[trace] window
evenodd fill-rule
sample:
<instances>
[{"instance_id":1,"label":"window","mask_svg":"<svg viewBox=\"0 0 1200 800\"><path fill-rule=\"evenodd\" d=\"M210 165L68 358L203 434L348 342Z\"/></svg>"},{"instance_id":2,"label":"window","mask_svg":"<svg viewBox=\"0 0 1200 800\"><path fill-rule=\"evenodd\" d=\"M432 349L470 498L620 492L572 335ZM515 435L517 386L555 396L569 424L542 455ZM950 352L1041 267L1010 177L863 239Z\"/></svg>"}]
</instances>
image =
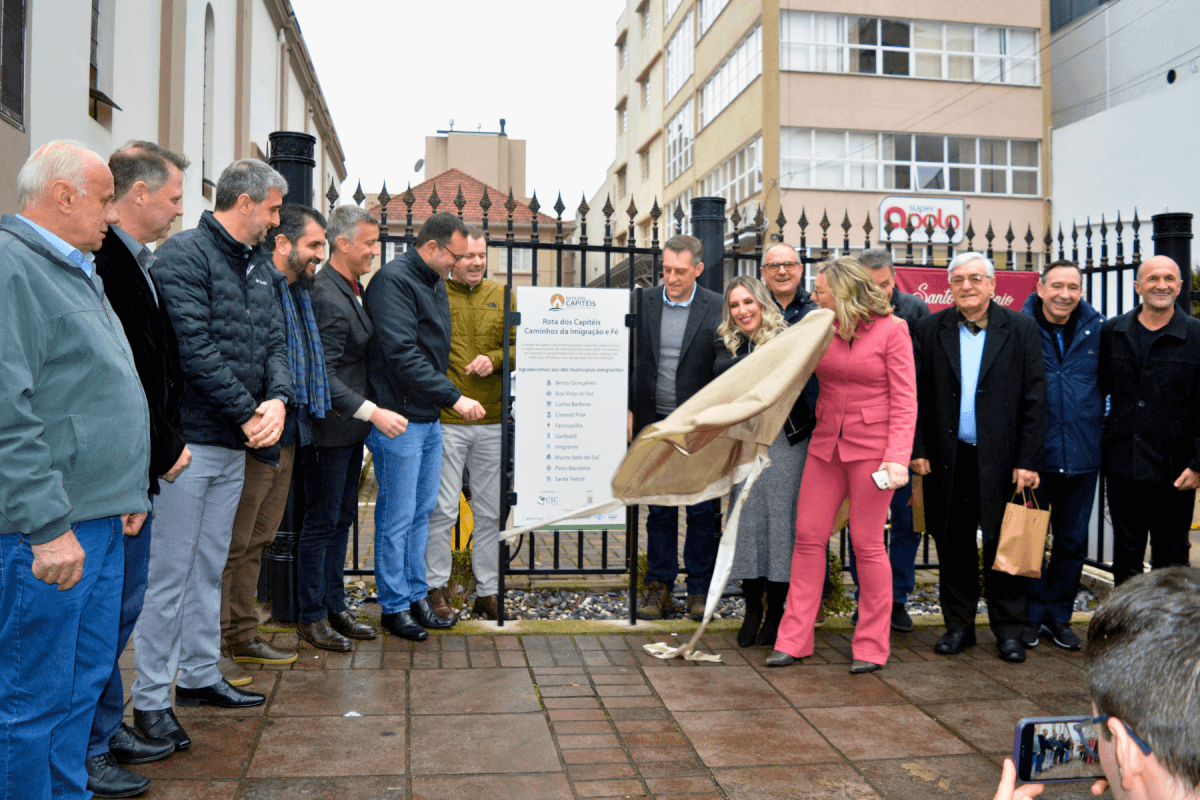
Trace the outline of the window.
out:
<instances>
[{"instance_id":1,"label":"window","mask_svg":"<svg viewBox=\"0 0 1200 800\"><path fill-rule=\"evenodd\" d=\"M25 0L0 0L0 115L20 126L23 122L24 101L25 31Z\"/></svg>"},{"instance_id":2,"label":"window","mask_svg":"<svg viewBox=\"0 0 1200 800\"><path fill-rule=\"evenodd\" d=\"M664 5L664 17L663 19L664 27L666 27L682 3L682 0L665 0Z\"/></svg>"},{"instance_id":3,"label":"window","mask_svg":"<svg viewBox=\"0 0 1200 800\"><path fill-rule=\"evenodd\" d=\"M202 180L212 183L215 177L213 148L214 126L215 42L215 28L212 5L208 4L205 15L204 40L203 129L202 134L203 149L202 166Z\"/></svg>"},{"instance_id":4,"label":"window","mask_svg":"<svg viewBox=\"0 0 1200 800\"><path fill-rule=\"evenodd\" d=\"M650 30L649 0L646 0L637 10L642 36L648 35Z\"/></svg>"},{"instance_id":5,"label":"window","mask_svg":"<svg viewBox=\"0 0 1200 800\"><path fill-rule=\"evenodd\" d=\"M693 12L689 11L667 44L666 55L665 100L670 101L682 87L685 81L694 73L694 45Z\"/></svg>"},{"instance_id":6,"label":"window","mask_svg":"<svg viewBox=\"0 0 1200 800\"><path fill-rule=\"evenodd\" d=\"M956 23L847 16L785 10L781 14L781 69L787 71L837 72L1037 86L1039 80L1038 30L1034 29L1004 28Z\"/></svg>"},{"instance_id":7,"label":"window","mask_svg":"<svg viewBox=\"0 0 1200 800\"><path fill-rule=\"evenodd\" d=\"M91 26L89 64L89 116L107 127L111 124L112 109L120 109L109 95L113 92L113 65L115 0L91 0Z\"/></svg>"},{"instance_id":8,"label":"window","mask_svg":"<svg viewBox=\"0 0 1200 800\"><path fill-rule=\"evenodd\" d=\"M516 273L531 273L533 268L533 251L529 249L500 247L490 247L488 253L488 264L491 271L505 274L509 273L509 259L511 253L511 272Z\"/></svg>"},{"instance_id":9,"label":"window","mask_svg":"<svg viewBox=\"0 0 1200 800\"><path fill-rule=\"evenodd\" d=\"M760 136L739 150L700 181L700 191L703 196L723 196L731 208L744 202L762 189L762 140Z\"/></svg>"},{"instance_id":10,"label":"window","mask_svg":"<svg viewBox=\"0 0 1200 800\"><path fill-rule=\"evenodd\" d=\"M692 166L694 127L694 100L689 98L682 108L669 122L666 131L666 163L665 167L666 183L670 183L680 176L683 172Z\"/></svg>"},{"instance_id":11,"label":"window","mask_svg":"<svg viewBox=\"0 0 1200 800\"><path fill-rule=\"evenodd\" d=\"M618 62L618 69L625 67L627 62L626 35L623 33L616 43Z\"/></svg>"},{"instance_id":12,"label":"window","mask_svg":"<svg viewBox=\"0 0 1200 800\"><path fill-rule=\"evenodd\" d=\"M1055 31L1104 4L1107 0L1051 0L1050 4L1051 24L1051 31Z\"/></svg>"},{"instance_id":13,"label":"window","mask_svg":"<svg viewBox=\"0 0 1200 800\"><path fill-rule=\"evenodd\" d=\"M626 102L623 100L617 108L617 131L618 135L624 134L627 129L627 111Z\"/></svg>"},{"instance_id":14,"label":"window","mask_svg":"<svg viewBox=\"0 0 1200 800\"><path fill-rule=\"evenodd\" d=\"M648 72L642 77L638 79L640 102L643 109L648 107L650 98L650 76Z\"/></svg>"},{"instance_id":15,"label":"window","mask_svg":"<svg viewBox=\"0 0 1200 800\"><path fill-rule=\"evenodd\" d=\"M731 54L721 65L701 89L700 128L704 128L724 110L762 71L762 33L760 24L736 46Z\"/></svg>"},{"instance_id":16,"label":"window","mask_svg":"<svg viewBox=\"0 0 1200 800\"><path fill-rule=\"evenodd\" d=\"M998 194L1035 196L1039 194L1040 143L1036 141L979 138L928 134L890 133L784 127L781 132L781 183L784 188L815 188Z\"/></svg>"},{"instance_id":17,"label":"window","mask_svg":"<svg viewBox=\"0 0 1200 800\"><path fill-rule=\"evenodd\" d=\"M703 36L729 2L729 0L699 0L699 30L700 36Z\"/></svg>"},{"instance_id":18,"label":"window","mask_svg":"<svg viewBox=\"0 0 1200 800\"><path fill-rule=\"evenodd\" d=\"M617 198L623 198L627 193L627 171L625 167L621 167L616 173L616 178Z\"/></svg>"},{"instance_id":19,"label":"window","mask_svg":"<svg viewBox=\"0 0 1200 800\"><path fill-rule=\"evenodd\" d=\"M641 179L644 181L649 180L650 174L649 176L650 152L648 148L639 152L640 169Z\"/></svg>"}]
</instances>

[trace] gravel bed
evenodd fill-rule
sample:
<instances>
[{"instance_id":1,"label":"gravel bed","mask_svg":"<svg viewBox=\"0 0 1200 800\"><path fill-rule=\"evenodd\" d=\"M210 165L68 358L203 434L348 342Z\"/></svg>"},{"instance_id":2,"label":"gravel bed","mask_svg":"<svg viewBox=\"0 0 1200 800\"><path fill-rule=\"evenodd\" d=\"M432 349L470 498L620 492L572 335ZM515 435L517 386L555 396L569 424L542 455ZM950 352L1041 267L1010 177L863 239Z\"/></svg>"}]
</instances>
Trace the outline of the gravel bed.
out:
<instances>
[{"instance_id":1,"label":"gravel bed","mask_svg":"<svg viewBox=\"0 0 1200 800\"><path fill-rule=\"evenodd\" d=\"M595 620L624 619L629 616L625 592L597 592L536 589L531 591L510 590L506 593L505 612L507 617L516 620ZM938 586L926 584L910 595L906 608L912 617L941 614ZM733 588L726 592L714 615L715 619L743 618L745 605L739 589ZM374 595L369 593L364 585L360 583L348 586L347 605L355 610L365 602L374 602ZM1096 598L1087 588L1081 588L1075 602L1075 611L1087 611L1095 607ZM470 596L459 619L472 620L470 609L474 599ZM681 617L686 596L677 592L674 597ZM977 613L986 614L986 602L980 600Z\"/></svg>"}]
</instances>

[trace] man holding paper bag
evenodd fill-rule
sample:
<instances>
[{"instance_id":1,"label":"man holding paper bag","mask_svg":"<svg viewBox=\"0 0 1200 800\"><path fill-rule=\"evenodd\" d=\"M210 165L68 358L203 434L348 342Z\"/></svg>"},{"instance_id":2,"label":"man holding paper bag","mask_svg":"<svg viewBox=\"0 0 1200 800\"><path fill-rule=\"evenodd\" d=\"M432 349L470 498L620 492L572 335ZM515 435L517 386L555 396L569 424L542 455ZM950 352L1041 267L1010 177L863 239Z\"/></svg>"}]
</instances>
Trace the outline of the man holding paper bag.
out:
<instances>
[{"instance_id":1,"label":"man holding paper bag","mask_svg":"<svg viewBox=\"0 0 1200 800\"><path fill-rule=\"evenodd\" d=\"M992 569L1005 505L1015 489L1037 488L1046 423L1046 380L1037 322L1030 318L992 302L995 287L994 266L983 254L971 252L954 257L947 268L955 305L924 318L916 325L913 337L918 389L918 420L911 469L929 480L924 481L927 521L937 544L940 567L940 594L947 630L934 648L939 654L952 655L975 643L974 621L979 594L977 532L981 527L989 620L997 639L1000 659L1015 662L1025 661L1025 651L1019 639L1025 624L1024 579Z\"/></svg>"}]
</instances>

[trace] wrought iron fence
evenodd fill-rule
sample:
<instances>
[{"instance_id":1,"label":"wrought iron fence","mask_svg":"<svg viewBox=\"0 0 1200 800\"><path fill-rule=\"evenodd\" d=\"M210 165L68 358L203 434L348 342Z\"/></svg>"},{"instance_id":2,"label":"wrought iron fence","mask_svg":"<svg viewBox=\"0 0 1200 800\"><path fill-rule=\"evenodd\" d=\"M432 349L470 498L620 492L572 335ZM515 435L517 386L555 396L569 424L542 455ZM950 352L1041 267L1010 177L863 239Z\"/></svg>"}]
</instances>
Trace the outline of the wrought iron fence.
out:
<instances>
[{"instance_id":1,"label":"wrought iron fence","mask_svg":"<svg viewBox=\"0 0 1200 800\"><path fill-rule=\"evenodd\" d=\"M660 209L656 200L650 212L651 236L642 247L636 241L638 210L632 200L624 213L629 221L626 241L614 244L615 209L608 200L603 208L603 234L599 243L589 237L586 199L577 206L578 237L567 238L572 224L562 218L566 208L560 194L553 207L556 217L547 224L539 220L541 208L536 195L526 204L517 202L510 192L503 202L504 213L497 219L490 213L494 204L488 192L470 209L460 187L452 205L460 217L481 227L490 247L499 249L505 268L506 304L513 290L515 255L528 251L531 286L543 280L539 260L550 260L549 285L630 289L631 310L626 322L635 328L640 320L633 290L639 286L658 286L661 279ZM999 238L991 220L981 238L968 218L960 252L979 250L992 260L1025 270L1039 269L1054 260L1067 258L1079 264L1085 280L1085 296L1103 315L1121 314L1132 301L1131 281L1142 258L1137 211L1127 228L1118 216L1111 230L1102 215L1096 244L1091 220L1053 236L1048 228L1039 240L1028 225L1018 250L1012 223ZM909 221L902 243L891 242L896 229L888 222L884 241L871 239L875 228L869 214L861 225L857 244L851 242L855 226L844 212L840 244L830 239L832 225L826 210L817 224L820 244L805 211L791 224L781 211L771 226L760 208L752 219L743 218L735 207L726 219L724 259L732 262L734 274L757 274L765 247L791 240L805 265L874 247L888 247L898 266L945 266L955 255L954 243L934 243L934 225L925 226L926 243L912 242L917 229ZM627 509L624 555L616 564L609 556L610 531L600 531L600 563L587 567L585 531L555 531L530 534L511 552L502 545L499 595L503 604L505 575L629 575L630 621L636 621L638 510ZM410 188L397 198L388 194L385 184L377 199L385 262L415 242L414 208L420 201L436 212L443 203L435 191L419 199ZM505 414L502 423L502 460L509 468L502 471L501 521L505 520L516 499L512 492L511 418ZM1089 550L1088 564L1111 570L1105 558L1111 534L1101 480L1097 535ZM361 565L356 517L350 574L372 574ZM529 211L528 239L516 239L516 210ZM505 337L504 403L511 401L508 341ZM919 569L936 569L926 534ZM688 216L678 207L672 219L675 233L683 233ZM403 226L390 218L398 200L403 206ZM841 557L848 570L847 536L841 536ZM526 567L512 565L522 548L526 548ZM633 347L630 351L630 392L634 391ZM332 186L326 196L332 209L339 197ZM1115 258L1110 262L1109 230L1114 234ZM1131 234L1130 260L1126 260L1125 230ZM366 198L360 186L352 198L361 205ZM552 228L552 240L542 239L542 228ZM507 324L518 324L520 314L509 314ZM951 225L945 233L953 241L956 232ZM493 239L494 226L502 229ZM589 280L589 265L596 274Z\"/></svg>"}]
</instances>

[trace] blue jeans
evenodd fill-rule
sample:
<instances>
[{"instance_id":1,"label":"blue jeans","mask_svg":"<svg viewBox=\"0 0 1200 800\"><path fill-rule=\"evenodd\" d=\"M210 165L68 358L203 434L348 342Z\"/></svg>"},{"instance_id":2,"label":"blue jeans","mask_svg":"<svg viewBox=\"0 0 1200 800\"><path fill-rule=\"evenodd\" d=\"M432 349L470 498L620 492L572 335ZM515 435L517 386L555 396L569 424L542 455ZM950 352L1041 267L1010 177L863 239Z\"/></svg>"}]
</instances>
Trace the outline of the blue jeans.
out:
<instances>
[{"instance_id":1,"label":"blue jeans","mask_svg":"<svg viewBox=\"0 0 1200 800\"><path fill-rule=\"evenodd\" d=\"M428 596L425 555L428 539L430 514L436 505L440 482L442 439L440 421L427 423L409 423L406 432L391 440L374 428L367 436L366 445L373 455L374 470L379 488L375 512L374 560L379 602L383 613L408 612L410 604Z\"/></svg>"},{"instance_id":2,"label":"blue jeans","mask_svg":"<svg viewBox=\"0 0 1200 800\"><path fill-rule=\"evenodd\" d=\"M921 535L913 531L913 512L911 504L912 487L910 471L910 481L903 487L895 491L889 507L889 515L891 527L888 549L893 579L893 603L906 603L908 595L915 589L915 559L921 540ZM854 552L850 547L850 569L852 578L856 584L858 580Z\"/></svg>"},{"instance_id":3,"label":"blue jeans","mask_svg":"<svg viewBox=\"0 0 1200 800\"><path fill-rule=\"evenodd\" d=\"M17 533L0 534L0 638L6 645L0 662L0 696L3 706L0 728L0 797L26 800L81 799L87 796L85 758L89 733L100 695L114 667L124 568L124 540L119 516L77 523L72 530L86 556L82 579L67 592L32 575L33 552L29 536Z\"/></svg>"},{"instance_id":4,"label":"blue jeans","mask_svg":"<svg viewBox=\"0 0 1200 800\"><path fill-rule=\"evenodd\" d=\"M309 624L323 620L345 611L344 569L349 531L357 510L358 486L363 458L363 444L343 446L302 448L301 455L305 494L309 501L305 513L297 550L297 568L299 620Z\"/></svg>"},{"instance_id":5,"label":"blue jeans","mask_svg":"<svg viewBox=\"0 0 1200 800\"><path fill-rule=\"evenodd\" d=\"M714 567L717 547L716 518L720 500L712 500L686 507L687 526L683 555L687 576L686 583L688 595L707 595ZM673 506L649 506L647 522L647 551L648 567L646 582L661 582L672 588L678 574L678 508Z\"/></svg>"},{"instance_id":6,"label":"blue jeans","mask_svg":"<svg viewBox=\"0 0 1200 800\"><path fill-rule=\"evenodd\" d=\"M124 689L119 663L120 656L127 646L142 608L146 590L153 515L151 511L137 536L124 537L124 576L116 651L111 673L100 697L91 729L87 753L88 758L109 751L109 742L120 726L124 709Z\"/></svg>"},{"instance_id":7,"label":"blue jeans","mask_svg":"<svg viewBox=\"0 0 1200 800\"><path fill-rule=\"evenodd\" d=\"M1080 582L1088 542L1089 522L1095 498L1098 472L1070 476L1043 471L1040 485L1035 494L1039 507L1051 509L1050 524L1053 536L1050 560L1040 578L1026 578L1027 609L1026 624L1062 625L1070 622Z\"/></svg>"}]
</instances>

